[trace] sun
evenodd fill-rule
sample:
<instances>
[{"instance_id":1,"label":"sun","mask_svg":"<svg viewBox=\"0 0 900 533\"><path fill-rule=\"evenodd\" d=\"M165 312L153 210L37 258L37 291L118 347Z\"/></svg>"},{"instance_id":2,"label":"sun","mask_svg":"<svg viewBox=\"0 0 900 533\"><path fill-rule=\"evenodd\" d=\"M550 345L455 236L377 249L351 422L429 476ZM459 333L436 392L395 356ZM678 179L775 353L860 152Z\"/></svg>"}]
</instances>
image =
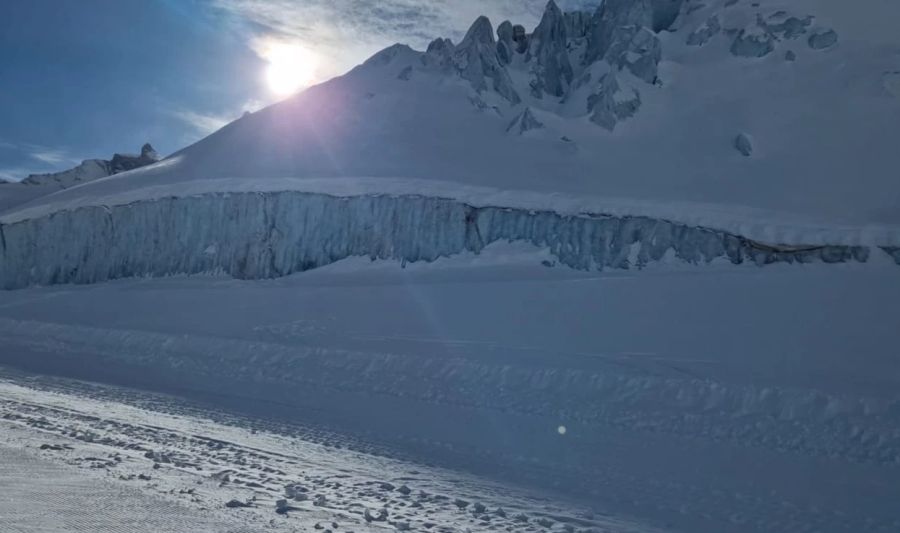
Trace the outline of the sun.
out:
<instances>
[{"instance_id":1,"label":"sun","mask_svg":"<svg viewBox=\"0 0 900 533\"><path fill-rule=\"evenodd\" d=\"M265 58L268 63L265 76L268 87L275 94L279 96L287 96L311 84L315 80L316 61L314 55L302 46L289 44L274 44L265 52Z\"/></svg>"}]
</instances>

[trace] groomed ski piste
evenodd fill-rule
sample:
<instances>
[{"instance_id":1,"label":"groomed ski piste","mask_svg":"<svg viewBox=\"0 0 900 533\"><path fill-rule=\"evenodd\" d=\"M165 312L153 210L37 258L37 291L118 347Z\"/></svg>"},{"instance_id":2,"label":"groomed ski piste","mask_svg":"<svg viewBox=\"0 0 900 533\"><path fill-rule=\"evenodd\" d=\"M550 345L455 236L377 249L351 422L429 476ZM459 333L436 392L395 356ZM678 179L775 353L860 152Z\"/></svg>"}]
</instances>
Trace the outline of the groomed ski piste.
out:
<instances>
[{"instance_id":1,"label":"groomed ski piste","mask_svg":"<svg viewBox=\"0 0 900 533\"><path fill-rule=\"evenodd\" d=\"M0 355L3 367L0 460L19 494L35 494L91 531L124 531L106 514L102 524L60 503L51 480L27 480L17 463L134 501L143 518L162 508L185 522L150 521L159 531L206 530L458 531L893 532L900 529L900 331L900 219L897 215L900 121L900 42L885 24L898 9L887 1L871 0L867 10L838 1L681 2L670 17L663 1L610 0L591 14L563 13L551 2L539 26L523 38L513 26L479 19L458 44L438 39L424 52L392 46L349 73L237 121L160 162L9 205L0 215ZM0 513L23 531L39 531L15 497Z\"/></svg>"}]
</instances>

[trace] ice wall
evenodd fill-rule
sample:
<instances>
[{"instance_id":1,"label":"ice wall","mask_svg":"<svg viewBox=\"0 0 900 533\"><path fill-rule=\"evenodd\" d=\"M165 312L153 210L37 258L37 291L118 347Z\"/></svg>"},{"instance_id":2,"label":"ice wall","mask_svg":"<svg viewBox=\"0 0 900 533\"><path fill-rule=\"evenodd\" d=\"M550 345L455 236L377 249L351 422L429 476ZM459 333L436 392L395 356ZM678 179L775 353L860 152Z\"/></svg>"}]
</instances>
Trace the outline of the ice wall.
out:
<instances>
[{"instance_id":1,"label":"ice wall","mask_svg":"<svg viewBox=\"0 0 900 533\"><path fill-rule=\"evenodd\" d=\"M722 257L735 264L750 261L760 265L779 262L866 262L870 248L859 246L771 246L721 231L645 217L585 215L567 217L556 213L497 207L474 207L452 199L417 196L370 195L345 197L296 192L220 193L180 198L170 197L111 207L85 207L0 226L0 286L7 289L63 283L91 283L124 277L209 273L222 273L245 279L272 278L315 268L355 255L406 262L429 261L465 251L477 252L496 241L523 241L548 248L561 264L580 269L633 268L661 259L671 251L677 259L690 263L706 263Z\"/></svg>"}]
</instances>

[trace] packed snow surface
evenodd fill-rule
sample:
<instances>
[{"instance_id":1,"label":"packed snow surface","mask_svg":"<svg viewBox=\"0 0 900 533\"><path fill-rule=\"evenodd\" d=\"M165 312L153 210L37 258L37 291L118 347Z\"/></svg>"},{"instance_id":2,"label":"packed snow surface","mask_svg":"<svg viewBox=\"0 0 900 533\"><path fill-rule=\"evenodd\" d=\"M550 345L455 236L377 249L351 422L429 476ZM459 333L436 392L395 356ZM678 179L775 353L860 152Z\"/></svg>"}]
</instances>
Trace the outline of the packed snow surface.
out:
<instances>
[{"instance_id":1,"label":"packed snow surface","mask_svg":"<svg viewBox=\"0 0 900 533\"><path fill-rule=\"evenodd\" d=\"M630 517L665 530L698 533L778 531L895 532L900 524L896 502L900 476L900 369L896 353L900 290L895 265L653 266L641 271L586 272L537 264L554 256L529 246L494 245L482 252L404 268L357 258L280 280L248 281L203 277L121 281L87 286L36 288L4 293L0 308L0 365L172 393L275 425L305 424L389 448L409 458L536 490L544 497L591 508L596 517ZM100 407L101 416L72 421L73 401L60 399L66 409L53 415L42 409L23 414L21 406L4 407L3 419L28 420L52 433L92 438L92 451L62 452L63 457L104 457L139 438L147 439L138 458L151 451L190 472L201 466L199 495L210 502L211 474L234 469L233 479L265 485L262 508L269 515L295 467L271 466L290 475L265 474L266 459L215 469L197 455L225 452L182 441L183 433L141 428L126 433L104 420L171 428L171 422ZM369 477L414 490L437 474L425 469L407 479L391 465L374 466ZM467 521L477 500L446 489L426 490L450 496L445 515ZM348 494L296 480L311 490L310 500L295 505L314 510L315 494ZM144 458L125 470L158 477ZM244 446L263 449L262 437L243 434ZM361 503L377 514L377 487ZM205 436L208 426L183 421L194 435ZM452 514L455 497L471 502L468 510ZM221 504L244 493L212 492ZM138 405L164 407L165 401L138 399ZM512 505L479 495L488 507ZM526 511L535 528L540 517ZM401 504L391 503L391 520Z\"/></svg>"}]
</instances>

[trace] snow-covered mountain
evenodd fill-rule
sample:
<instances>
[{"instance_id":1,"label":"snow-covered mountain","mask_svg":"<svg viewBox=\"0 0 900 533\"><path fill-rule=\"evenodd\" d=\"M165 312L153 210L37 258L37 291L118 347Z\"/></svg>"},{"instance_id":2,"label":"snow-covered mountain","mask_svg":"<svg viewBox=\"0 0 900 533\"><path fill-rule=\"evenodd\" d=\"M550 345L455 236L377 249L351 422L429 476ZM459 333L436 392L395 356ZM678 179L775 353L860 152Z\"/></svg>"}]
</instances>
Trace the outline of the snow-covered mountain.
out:
<instances>
[{"instance_id":1,"label":"snow-covered mountain","mask_svg":"<svg viewBox=\"0 0 900 533\"><path fill-rule=\"evenodd\" d=\"M660 220L721 231L720 237L764 241L766 250L828 245L897 246L900 190L894 169L900 168L900 103L896 89L900 60L900 37L878 30L878 20L899 10L887 2L864 11L835 0L714 0L606 0L594 11L564 13L551 0L539 24L531 32L506 20L495 28L486 17L478 18L459 43L437 38L422 52L400 44L385 49L349 73L238 120L158 164L75 187L4 213L3 222L41 224L39 218L56 211L202 194L294 191L339 196L382 194L450 197L464 205L546 210L561 215L644 216L654 225ZM219 262L206 263L202 251L219 249L223 235L196 235L198 249L172 260L193 270L220 267L233 274L242 269ZM340 258L315 251L316 259L244 275L274 275ZM215 206L203 223L222 228ZM627 236L622 247L641 242L647 235ZM277 223L295 224L254 205ZM296 215L308 208L294 205L282 211ZM372 252L349 246L349 255ZM441 255L457 249L437 247L434 253ZM532 237L500 231L512 239ZM190 208L192 229L199 214ZM704 259L730 255L716 251ZM848 247L841 255L858 256ZM756 258L741 251L739 259Z\"/></svg>"},{"instance_id":2,"label":"snow-covered mountain","mask_svg":"<svg viewBox=\"0 0 900 533\"><path fill-rule=\"evenodd\" d=\"M161 159L151 145L148 143L143 145L139 155L115 153L110 160L98 159L85 160L78 166L61 172L41 174L31 174L21 182L28 185L53 185L63 189L89 181L143 167L157 162Z\"/></svg>"},{"instance_id":3,"label":"snow-covered mountain","mask_svg":"<svg viewBox=\"0 0 900 533\"><path fill-rule=\"evenodd\" d=\"M11 182L0 179L3 186L0 190L0 211L4 210L54 192L101 178L142 167L158 162L161 158L148 142L142 147L139 155L115 153L110 160L100 159L93 159L85 160L80 164L68 170L53 173L37 174L31 174L19 182Z\"/></svg>"}]
</instances>

